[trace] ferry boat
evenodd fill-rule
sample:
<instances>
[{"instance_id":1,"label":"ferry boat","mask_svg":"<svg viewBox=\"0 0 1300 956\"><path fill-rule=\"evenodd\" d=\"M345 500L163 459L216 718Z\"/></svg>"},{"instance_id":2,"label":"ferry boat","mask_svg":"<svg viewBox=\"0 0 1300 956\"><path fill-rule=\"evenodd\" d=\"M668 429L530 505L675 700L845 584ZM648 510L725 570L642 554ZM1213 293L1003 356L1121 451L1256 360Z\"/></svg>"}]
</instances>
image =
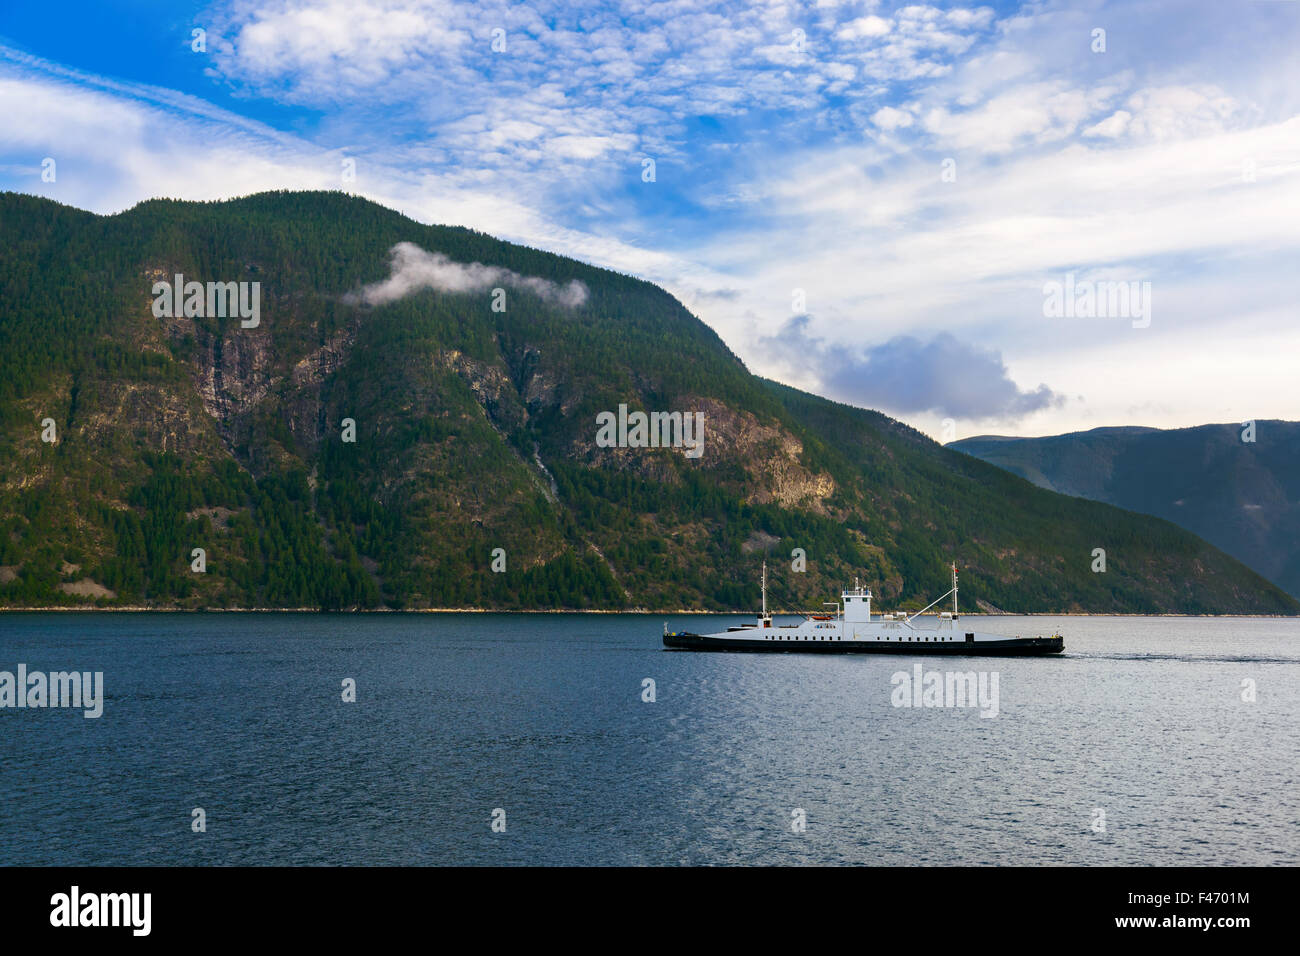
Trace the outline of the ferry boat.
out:
<instances>
[{"instance_id":1,"label":"ferry boat","mask_svg":"<svg viewBox=\"0 0 1300 956\"><path fill-rule=\"evenodd\" d=\"M762 584L762 609L755 623L730 627L725 632L706 634L669 631L665 622L663 640L665 648L685 650L829 653L867 653L981 655L1018 656L1055 654L1065 650L1062 635L1009 636L965 629L958 612L958 571L952 564L952 589L917 613L894 612L872 616L872 595L870 589L858 586L842 591L840 603L826 602L835 608L834 613L807 614L800 624L774 625L766 603L766 566L764 562ZM921 621L922 615L951 595L953 607Z\"/></svg>"}]
</instances>

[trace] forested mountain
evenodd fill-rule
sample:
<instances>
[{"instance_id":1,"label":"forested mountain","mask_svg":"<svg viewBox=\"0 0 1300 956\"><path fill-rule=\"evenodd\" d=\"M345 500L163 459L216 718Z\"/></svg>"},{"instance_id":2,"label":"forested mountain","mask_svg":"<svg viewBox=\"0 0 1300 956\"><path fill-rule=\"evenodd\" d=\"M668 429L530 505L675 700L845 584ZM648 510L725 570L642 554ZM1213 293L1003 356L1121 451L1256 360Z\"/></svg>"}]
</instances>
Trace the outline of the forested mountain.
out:
<instances>
[{"instance_id":1,"label":"forested mountain","mask_svg":"<svg viewBox=\"0 0 1300 956\"><path fill-rule=\"evenodd\" d=\"M1105 502L1170 520L1211 542L1292 594L1300 598L1300 423L1264 419L1253 423L1218 424L1171 430L1148 428L1104 428L1043 438L974 437L948 445L996 465L1048 489Z\"/></svg>"},{"instance_id":2,"label":"forested mountain","mask_svg":"<svg viewBox=\"0 0 1300 956\"><path fill-rule=\"evenodd\" d=\"M760 560L768 558L774 604L814 608L858 574L888 606L919 605L946 589L948 561L963 567L963 603L1016 611L1297 612L1297 602L1225 554L1166 521L1048 492L990 465L940 446L888 417L824 400L754 377L711 330L668 294L649 283L463 229L419 225L390 210L343 193L267 193L216 204L155 200L106 218L26 195L0 194L0 602L13 607L90 604L201 607L755 608ZM381 304L356 293L390 277L390 249L407 242L454 263L495 267L503 295L475 283L456 291L417 290ZM601 447L596 416L620 407L704 414L704 446L698 458L679 448ZM249 329L236 317L158 315L153 287L177 274L198 282L260 282L260 323ZM1107 551L1106 573L1091 571L1094 548ZM583 285L581 302L549 292ZM806 572L790 566L795 548L806 551ZM193 570L194 548L204 551L205 571Z\"/></svg>"}]
</instances>

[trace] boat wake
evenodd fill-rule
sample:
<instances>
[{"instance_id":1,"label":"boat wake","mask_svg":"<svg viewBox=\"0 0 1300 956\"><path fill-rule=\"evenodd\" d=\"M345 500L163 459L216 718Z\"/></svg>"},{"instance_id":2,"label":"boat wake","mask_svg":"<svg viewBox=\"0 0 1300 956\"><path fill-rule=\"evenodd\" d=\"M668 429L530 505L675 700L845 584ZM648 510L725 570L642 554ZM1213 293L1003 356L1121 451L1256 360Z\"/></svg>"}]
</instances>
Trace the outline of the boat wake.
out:
<instances>
[{"instance_id":1,"label":"boat wake","mask_svg":"<svg viewBox=\"0 0 1300 956\"><path fill-rule=\"evenodd\" d=\"M1300 657L1282 657L1247 655L1199 655L1148 653L1091 653L1074 651L1064 654L1062 658L1079 659L1133 661L1170 661L1192 663L1267 663L1300 664Z\"/></svg>"}]
</instances>

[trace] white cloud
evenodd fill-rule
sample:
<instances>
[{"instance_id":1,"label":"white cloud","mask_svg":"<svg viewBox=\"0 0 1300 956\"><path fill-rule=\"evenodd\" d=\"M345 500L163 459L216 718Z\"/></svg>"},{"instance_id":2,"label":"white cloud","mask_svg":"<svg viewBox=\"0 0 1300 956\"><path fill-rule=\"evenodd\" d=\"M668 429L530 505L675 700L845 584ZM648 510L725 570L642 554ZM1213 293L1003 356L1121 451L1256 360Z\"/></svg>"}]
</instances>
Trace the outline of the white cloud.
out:
<instances>
[{"instance_id":1,"label":"white cloud","mask_svg":"<svg viewBox=\"0 0 1300 956\"><path fill-rule=\"evenodd\" d=\"M1117 138L1125 132L1132 117L1127 110L1118 110L1102 121L1084 130L1084 135L1091 137L1102 137L1110 139Z\"/></svg>"},{"instance_id":2,"label":"white cloud","mask_svg":"<svg viewBox=\"0 0 1300 956\"><path fill-rule=\"evenodd\" d=\"M1018 85L998 94L978 106L954 112L943 106L932 108L923 118L923 125L940 147L995 153L1005 153L1022 146L1062 140L1074 133L1085 120L1107 105L1113 94L1109 89L1080 90L1068 88L1062 81Z\"/></svg>"},{"instance_id":3,"label":"white cloud","mask_svg":"<svg viewBox=\"0 0 1300 956\"><path fill-rule=\"evenodd\" d=\"M358 190L420 220L462 224L658 281L695 308L760 372L781 372L759 344L787 322L792 288L805 288L827 342L860 349L904 336L932 344L941 333L999 354L1007 378L1087 398L1028 411L1022 427L1061 432L1094 414L1092 424L1117 423L1134 407L1199 416L1209 400L1192 353L1233 356L1222 389L1284 417L1300 417L1300 397L1280 367L1295 338L1278 316L1296 298L1291 272L1300 206L1300 70L1291 54L1296 33L1270 4L1197 6L1198 31L1174 30L1187 16L1164 3L1119 7L1101 0L1086 7L1040 0L999 21L990 8L860 3L698 5L620 0L606 7L443 0L239 0L218 5L210 32L214 77L240 94L323 111L317 141L281 132L175 92L90 77L0 50L12 67L0 72L0 165L31 171L20 187L107 212L155 194L211 199L269 188L335 188L343 142L359 165ZM1152 279L1157 317L1150 329L1043 322L1040 285L1067 272ZM1091 27L1123 20L1104 56L1088 50ZM60 158L59 182L40 184L36 165L44 154ZM640 189L641 155L660 160L660 183ZM817 386L816 371L782 370L793 385ZM506 29L508 52L491 52L491 29ZM939 178L945 158L956 160L956 182ZM794 28L807 31L806 50L791 49ZM1243 340L1260 353L1252 367Z\"/></svg>"},{"instance_id":4,"label":"white cloud","mask_svg":"<svg viewBox=\"0 0 1300 956\"><path fill-rule=\"evenodd\" d=\"M829 98L865 99L879 96L884 81L942 75L950 68L942 58L967 48L990 24L988 9L941 11L919 6L904 8L898 32L882 16L861 13L862 3L822 10L828 24L809 25L805 11L795 6L734 4L706 9L680 3L641 4L635 0L618 0L606 6L576 9L558 0L522 7L489 0L281 0L268 8L248 0L219 5L212 30L215 70L229 82L283 102L344 112L364 112L382 103L390 131L416 136L435 125L445 148L466 162L476 162L482 132L507 119L555 128L559 113L568 121L551 149L497 150L487 161L493 168L536 168L552 160L589 160L604 151L579 148L571 138L634 137L657 156L687 154L684 119L694 116L742 116L752 111L787 114L782 122L794 128L827 107ZM506 50L494 53L491 45L495 29L505 30ZM794 30L804 30L806 49L796 49Z\"/></svg>"},{"instance_id":5,"label":"white cloud","mask_svg":"<svg viewBox=\"0 0 1300 956\"><path fill-rule=\"evenodd\" d=\"M637 138L631 135L597 136L568 135L550 138L546 142L547 148L556 155L564 158L591 159L602 155L608 152L625 151L632 149L636 144Z\"/></svg>"},{"instance_id":6,"label":"white cloud","mask_svg":"<svg viewBox=\"0 0 1300 956\"><path fill-rule=\"evenodd\" d=\"M914 121L912 115L906 111L886 106L872 114L871 119L873 124L886 131L892 131L901 127L910 127Z\"/></svg>"},{"instance_id":7,"label":"white cloud","mask_svg":"<svg viewBox=\"0 0 1300 956\"><path fill-rule=\"evenodd\" d=\"M577 308L585 303L589 294L585 285L576 279L562 285L540 277L522 275L511 270L479 263L459 263L440 253L427 251L410 242L400 242L390 250L390 276L386 279L366 286L345 296L345 301L373 306L388 304L427 289L450 293L482 292L497 287L509 287L525 291L551 304L568 308Z\"/></svg>"},{"instance_id":8,"label":"white cloud","mask_svg":"<svg viewBox=\"0 0 1300 956\"><path fill-rule=\"evenodd\" d=\"M283 3L275 10L249 4L236 5L229 14L232 22L230 41L215 44L222 63L236 56L241 74L255 82L284 82L286 95L298 100L335 101L353 96L359 87L374 88L401 71L427 58L435 60L462 49L472 41L471 25L451 3L352 2L348 0L314 0L310 3Z\"/></svg>"},{"instance_id":9,"label":"white cloud","mask_svg":"<svg viewBox=\"0 0 1300 956\"><path fill-rule=\"evenodd\" d=\"M855 40L864 38L885 36L891 31L892 25L890 21L875 15L870 15L850 21L836 32L837 39L846 40Z\"/></svg>"},{"instance_id":10,"label":"white cloud","mask_svg":"<svg viewBox=\"0 0 1300 956\"><path fill-rule=\"evenodd\" d=\"M0 46L0 113L13 120L0 125L0 165L20 171L14 187L108 215L157 196L196 200L227 198L273 189L341 189L341 151L321 147L171 91L116 82L63 68ZM349 153L357 162L357 181L346 184L349 189L422 222L461 225L668 284L679 282L686 293L725 286L727 278L689 259L603 235L563 226L530 203L529 193L495 189L476 174L442 168L437 153L391 148L370 153ZM40 158L55 157L59 173L54 183L40 182Z\"/></svg>"},{"instance_id":11,"label":"white cloud","mask_svg":"<svg viewBox=\"0 0 1300 956\"><path fill-rule=\"evenodd\" d=\"M1179 404L1202 415L1209 403L1201 378L1191 377L1167 356L1191 351L1244 353L1235 329L1258 341L1246 318L1295 302L1294 278L1282 264L1300 252L1300 117L1283 122L1198 139L1193 150L1184 142L1154 143L1121 150L1080 146L963 163L956 183L942 183L938 163L900 160L883 180L869 176L854 149L784 158L783 171L760 185L782 226L785 254L775 260L759 241L750 245L727 235L705 258L724 257L735 275L753 277L743 298L709 307L714 325L756 369L814 389L822 377L812 365L802 372L782 365L762 344L788 316L790 288L802 288L828 339L850 348L919 332L948 330L962 340L999 345L1014 381L1047 381L1055 392L1088 395L1087 404L1041 410L1025 418L1024 426L1049 431L1070 430L1084 411L1123 422L1133 394L1156 395L1171 409L1163 424L1176 423ZM1068 270L1087 278L1152 280L1156 314L1151 329L1135 330L1129 321L1048 322L1042 313L1044 279L1061 279ZM1241 388L1280 417L1300 417L1300 400L1280 368L1286 363L1265 348L1254 363L1223 366L1220 381L1244 372ZM1117 390L1089 386L1090 369L1135 349L1146 370ZM1214 268L1221 295L1187 291L1188 283ZM1230 261L1264 263L1247 280ZM1258 157L1253 183L1243 177L1242 157ZM1295 340L1296 333L1275 324L1278 343ZM1202 262L1187 275L1166 263ZM1086 362L1075 358L1081 347L1093 355Z\"/></svg>"},{"instance_id":12,"label":"white cloud","mask_svg":"<svg viewBox=\"0 0 1300 956\"><path fill-rule=\"evenodd\" d=\"M1128 129L1135 138L1163 141L1212 135L1239 124L1245 111L1242 105L1213 86L1194 87L1171 85L1144 89L1132 95L1126 104L1133 117Z\"/></svg>"}]
</instances>

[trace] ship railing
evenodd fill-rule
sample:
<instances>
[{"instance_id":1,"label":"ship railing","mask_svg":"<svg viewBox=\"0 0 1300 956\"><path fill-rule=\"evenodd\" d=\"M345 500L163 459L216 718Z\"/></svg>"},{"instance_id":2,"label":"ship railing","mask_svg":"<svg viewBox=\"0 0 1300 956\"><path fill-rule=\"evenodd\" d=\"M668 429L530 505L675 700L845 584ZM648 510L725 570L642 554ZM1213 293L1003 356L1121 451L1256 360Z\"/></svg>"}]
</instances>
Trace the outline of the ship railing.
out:
<instances>
[{"instance_id":1,"label":"ship railing","mask_svg":"<svg viewBox=\"0 0 1300 956\"><path fill-rule=\"evenodd\" d=\"M955 589L951 589L925 607L925 608L909 616L905 615L902 623L913 630L916 630L910 622L938 604L939 602L944 600L953 593Z\"/></svg>"}]
</instances>

